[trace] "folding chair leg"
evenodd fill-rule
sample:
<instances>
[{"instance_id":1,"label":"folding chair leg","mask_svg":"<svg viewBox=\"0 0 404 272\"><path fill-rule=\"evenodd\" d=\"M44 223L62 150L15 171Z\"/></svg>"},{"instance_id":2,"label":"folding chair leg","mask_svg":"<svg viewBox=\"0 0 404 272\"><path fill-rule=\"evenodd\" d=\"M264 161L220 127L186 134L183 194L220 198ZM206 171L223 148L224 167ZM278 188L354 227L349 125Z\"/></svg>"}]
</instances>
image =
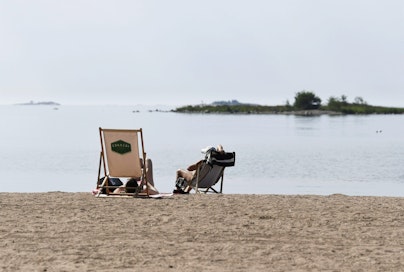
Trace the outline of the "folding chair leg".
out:
<instances>
[{"instance_id":1,"label":"folding chair leg","mask_svg":"<svg viewBox=\"0 0 404 272\"><path fill-rule=\"evenodd\" d=\"M221 194L223 190L223 184L224 174L224 170L221 177L220 192Z\"/></svg>"},{"instance_id":2,"label":"folding chair leg","mask_svg":"<svg viewBox=\"0 0 404 272\"><path fill-rule=\"evenodd\" d=\"M105 184L108 180L108 178L106 175L103 181L100 186L101 188L105 186ZM98 190L96 197L99 197L101 193L102 190Z\"/></svg>"}]
</instances>

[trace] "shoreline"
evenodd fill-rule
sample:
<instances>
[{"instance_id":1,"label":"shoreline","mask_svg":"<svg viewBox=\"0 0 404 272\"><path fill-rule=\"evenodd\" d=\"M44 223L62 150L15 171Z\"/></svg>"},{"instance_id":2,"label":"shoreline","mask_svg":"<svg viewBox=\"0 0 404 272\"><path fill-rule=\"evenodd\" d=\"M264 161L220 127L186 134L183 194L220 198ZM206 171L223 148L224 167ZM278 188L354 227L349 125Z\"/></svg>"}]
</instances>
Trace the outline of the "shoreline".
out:
<instances>
[{"instance_id":1,"label":"shoreline","mask_svg":"<svg viewBox=\"0 0 404 272\"><path fill-rule=\"evenodd\" d=\"M404 197L350 196L337 194L326 196L308 195L175 195L169 199L96 198L89 193L48 192L44 193L0 193L1 215L0 234L1 240L0 271L131 271L135 270L164 271L278 271L322 271L327 270L342 271L399 271L404 269L404 256L402 246L404 242L402 223L404 219Z\"/></svg>"}]
</instances>

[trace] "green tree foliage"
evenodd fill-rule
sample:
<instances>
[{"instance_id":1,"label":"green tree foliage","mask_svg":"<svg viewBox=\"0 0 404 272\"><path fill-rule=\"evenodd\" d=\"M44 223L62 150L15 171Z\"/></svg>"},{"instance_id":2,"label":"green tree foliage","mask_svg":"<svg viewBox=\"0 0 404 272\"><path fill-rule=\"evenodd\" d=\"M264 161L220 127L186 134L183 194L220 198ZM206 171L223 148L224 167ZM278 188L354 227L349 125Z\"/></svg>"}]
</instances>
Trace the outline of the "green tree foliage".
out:
<instances>
[{"instance_id":1,"label":"green tree foliage","mask_svg":"<svg viewBox=\"0 0 404 272\"><path fill-rule=\"evenodd\" d=\"M402 108L383 107L375 106L368 105L366 101L361 97L356 97L353 103L349 103L346 96L343 94L340 98L334 97L329 97L327 106L323 107L323 109L331 111L339 112L345 114L400 114L404 113L404 109Z\"/></svg>"},{"instance_id":2,"label":"green tree foliage","mask_svg":"<svg viewBox=\"0 0 404 272\"><path fill-rule=\"evenodd\" d=\"M294 107L297 109L304 110L319 109L321 106L321 99L318 97L312 92L305 91L301 91L296 94L295 98Z\"/></svg>"},{"instance_id":3,"label":"green tree foliage","mask_svg":"<svg viewBox=\"0 0 404 272\"><path fill-rule=\"evenodd\" d=\"M361 97L355 97L354 102L355 104L366 105L367 105L367 102Z\"/></svg>"},{"instance_id":4,"label":"green tree foliage","mask_svg":"<svg viewBox=\"0 0 404 272\"><path fill-rule=\"evenodd\" d=\"M339 112L341 111L341 107L343 106L343 103L341 99L335 97L331 97L328 99L328 103L327 106L328 110Z\"/></svg>"}]
</instances>

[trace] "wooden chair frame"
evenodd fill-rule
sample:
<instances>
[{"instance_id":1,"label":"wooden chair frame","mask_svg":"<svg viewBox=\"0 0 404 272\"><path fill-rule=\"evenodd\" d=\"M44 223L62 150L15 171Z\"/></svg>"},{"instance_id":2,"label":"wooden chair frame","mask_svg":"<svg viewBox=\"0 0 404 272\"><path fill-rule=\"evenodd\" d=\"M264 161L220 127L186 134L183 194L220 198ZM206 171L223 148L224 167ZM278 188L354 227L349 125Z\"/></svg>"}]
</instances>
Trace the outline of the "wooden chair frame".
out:
<instances>
[{"instance_id":1,"label":"wooden chair frame","mask_svg":"<svg viewBox=\"0 0 404 272\"><path fill-rule=\"evenodd\" d=\"M117 195L122 196L145 197L149 197L149 191L146 172L145 169L145 162L141 166L140 159L146 162L146 153L144 149L143 133L142 128L130 130L126 129L104 129L100 127L99 130L101 146L97 183L97 188L99 192L97 196L100 196L101 190L105 189L107 196L115 196ZM121 174L119 169L111 171L111 167L112 161L108 161L108 157L113 158L113 156L118 157L124 164L131 163L125 160L125 154L122 153L122 159L116 154L121 152L116 152L112 155L107 153L112 151L107 148L107 139L111 146L112 150L112 144L120 143L128 144L120 138L122 137L127 140L129 139L134 146L136 152L126 151L128 153L132 153L130 159L135 160L139 160L139 162L133 161L133 169L124 169ZM134 193L121 192L117 193L113 193L113 190L121 186L108 186L108 178L112 177L141 179L141 184L137 187L125 187L125 189L130 189L134 191ZM104 180L100 181L102 171L103 172ZM139 188L145 188L145 192L140 192ZM109 137L116 141L111 144L111 140ZM114 139L113 134L120 135L115 138ZM127 165L127 167L132 167L132 165ZM112 171L114 175L110 175ZM119 167L119 164L115 164Z\"/></svg>"}]
</instances>

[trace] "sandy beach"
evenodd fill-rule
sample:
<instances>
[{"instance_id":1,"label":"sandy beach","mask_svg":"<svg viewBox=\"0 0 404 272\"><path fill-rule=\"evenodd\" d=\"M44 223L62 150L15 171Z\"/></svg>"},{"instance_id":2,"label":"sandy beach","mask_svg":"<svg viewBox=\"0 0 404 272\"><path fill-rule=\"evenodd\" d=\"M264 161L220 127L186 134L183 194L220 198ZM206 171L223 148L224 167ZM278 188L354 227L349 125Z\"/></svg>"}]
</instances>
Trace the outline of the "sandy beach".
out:
<instances>
[{"instance_id":1,"label":"sandy beach","mask_svg":"<svg viewBox=\"0 0 404 272\"><path fill-rule=\"evenodd\" d=\"M404 198L376 197L355 197L340 195L323 196L257 195L176 195L166 199L96 198L89 193L74 193L51 192L47 193L0 193L1 214L0 235L0 271L7 271L404 271Z\"/></svg>"}]
</instances>

